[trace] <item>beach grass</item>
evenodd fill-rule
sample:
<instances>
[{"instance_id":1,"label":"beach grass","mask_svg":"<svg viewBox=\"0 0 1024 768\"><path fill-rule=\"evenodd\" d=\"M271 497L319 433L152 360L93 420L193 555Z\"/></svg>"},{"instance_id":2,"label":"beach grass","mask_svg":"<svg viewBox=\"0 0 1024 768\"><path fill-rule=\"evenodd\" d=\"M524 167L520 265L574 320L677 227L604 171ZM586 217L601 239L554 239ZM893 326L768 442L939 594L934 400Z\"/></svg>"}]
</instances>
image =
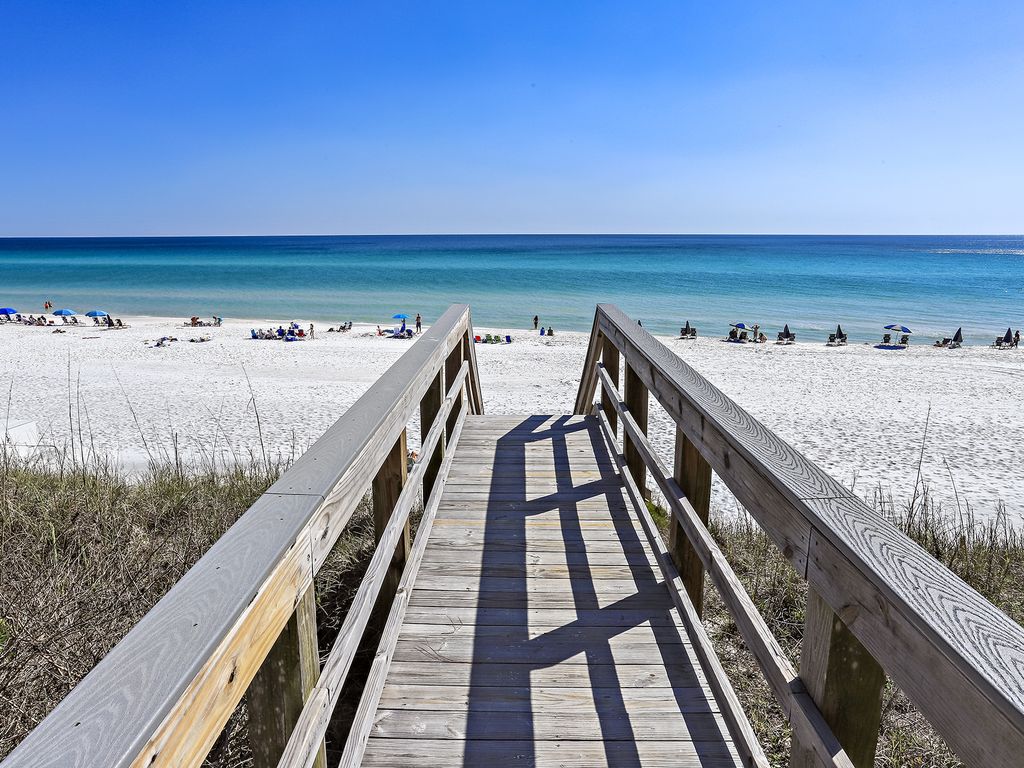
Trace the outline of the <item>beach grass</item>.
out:
<instances>
[{"instance_id":1,"label":"beach grass","mask_svg":"<svg viewBox=\"0 0 1024 768\"><path fill-rule=\"evenodd\" d=\"M273 481L284 467L256 457L227 471L173 462L155 463L143 474L129 477L108 464L63 461L45 466L8 455L0 455L0 534L4 553L0 566L0 754L1 760L208 549ZM1017 621L1024 621L1024 541L1000 511L981 522L966 503L952 515L933 505L926 489L904 507L879 492L876 506L941 562ZM794 664L798 662L806 586L762 531L745 515L713 514L712 532ZM787 765L789 734L784 717L712 585L707 584L705 618L717 650L774 765ZM363 501L316 580L321 654L331 645L374 549L370 506ZM884 711L877 764L884 766L956 766L960 764L902 693L889 683L884 694ZM208 765L240 767L249 764L244 701L207 758ZM351 685L327 740L332 752L340 747L374 648L362 648L350 675ZM653 504L651 509L663 530L669 520L663 508Z\"/></svg>"}]
</instances>

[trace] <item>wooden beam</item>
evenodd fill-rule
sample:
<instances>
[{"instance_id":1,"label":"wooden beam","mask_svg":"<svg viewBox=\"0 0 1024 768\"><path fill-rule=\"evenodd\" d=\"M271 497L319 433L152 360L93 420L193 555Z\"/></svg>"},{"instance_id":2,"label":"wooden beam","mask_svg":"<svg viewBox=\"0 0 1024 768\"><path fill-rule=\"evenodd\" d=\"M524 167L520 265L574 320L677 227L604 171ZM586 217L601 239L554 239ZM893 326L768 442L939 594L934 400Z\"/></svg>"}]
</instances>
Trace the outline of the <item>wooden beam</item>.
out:
<instances>
[{"instance_id":1,"label":"wooden beam","mask_svg":"<svg viewBox=\"0 0 1024 768\"><path fill-rule=\"evenodd\" d=\"M676 432L674 470L673 476L692 506L701 522L706 528L709 518L711 494L711 467L694 444L677 427ZM702 616L704 581L704 566L678 521L673 516L669 526L669 547L676 565L679 570L688 594L698 614Z\"/></svg>"},{"instance_id":2,"label":"wooden beam","mask_svg":"<svg viewBox=\"0 0 1024 768\"><path fill-rule=\"evenodd\" d=\"M407 450L407 431L403 430L372 481L372 497L375 541L379 544L386 530L408 477ZM410 523L406 522L378 597L378 611L387 611L397 588L411 545Z\"/></svg>"},{"instance_id":3,"label":"wooden beam","mask_svg":"<svg viewBox=\"0 0 1024 768\"><path fill-rule=\"evenodd\" d=\"M639 429L646 434L648 425L648 391L631 364L627 363L625 367L624 386L624 402ZM646 468L642 457L638 452L629 433L623 432L623 451L627 466L637 486L641 491L646 501L652 497L646 485Z\"/></svg>"},{"instance_id":4,"label":"wooden beam","mask_svg":"<svg viewBox=\"0 0 1024 768\"><path fill-rule=\"evenodd\" d=\"M254 768L273 768L277 765L309 694L320 677L320 664L318 648L314 586L310 585L299 600L295 612L277 640L246 692L246 702L248 713L248 733ZM325 744L321 741L318 755L314 763L315 768L326 768Z\"/></svg>"},{"instance_id":5,"label":"wooden beam","mask_svg":"<svg viewBox=\"0 0 1024 768\"><path fill-rule=\"evenodd\" d=\"M885 675L881 667L814 589L810 588L808 592L800 667L800 679L856 768L871 768L874 764L881 717L882 697ZM817 768L820 764L808 745L800 741L798 733L793 735L790 768Z\"/></svg>"},{"instance_id":6,"label":"wooden beam","mask_svg":"<svg viewBox=\"0 0 1024 768\"><path fill-rule=\"evenodd\" d=\"M807 693L795 670L700 517L677 482L664 465L621 401L609 377L600 369L601 384L613 398L619 411L625 432L632 437L648 468L652 478L664 495L675 522L682 528L681 533L691 546L716 587L740 634L757 661L791 726L794 736L815 752L821 766L832 768L853 768L853 764L845 753L814 702Z\"/></svg>"},{"instance_id":7,"label":"wooden beam","mask_svg":"<svg viewBox=\"0 0 1024 768\"><path fill-rule=\"evenodd\" d=\"M1018 768L1024 748L1024 630L851 492L764 426L613 305L600 304L597 315L601 332L613 340L628 364L634 362L644 384L783 553L920 710L964 763L995 768Z\"/></svg>"},{"instance_id":8,"label":"wooden beam","mask_svg":"<svg viewBox=\"0 0 1024 768\"><path fill-rule=\"evenodd\" d=\"M580 383L577 393L574 410L574 414L582 415L591 414L597 379L597 367L603 348L603 336L599 330L600 310L595 311L595 317L590 336Z\"/></svg>"},{"instance_id":9,"label":"wooden beam","mask_svg":"<svg viewBox=\"0 0 1024 768\"><path fill-rule=\"evenodd\" d=\"M622 474L627 493L660 569L670 596L685 627L730 733L745 765L755 768L768 768L769 762L716 653L704 626L687 597L677 570L646 506L646 502L626 466L624 456L618 453L610 421L602 411L597 411L606 443Z\"/></svg>"},{"instance_id":10,"label":"wooden beam","mask_svg":"<svg viewBox=\"0 0 1024 768\"><path fill-rule=\"evenodd\" d=\"M404 573L376 653L346 741L344 752L339 764L340 768L356 768L360 763L374 719L379 699L384 687L415 581L429 540L431 529L439 507L445 481L450 469L464 420L464 416L456 424L451 437L451 449L443 462L438 476L440 484L427 500L407 569Z\"/></svg>"},{"instance_id":11,"label":"wooden beam","mask_svg":"<svg viewBox=\"0 0 1024 768\"><path fill-rule=\"evenodd\" d=\"M452 349L445 361L445 389L450 391L452 383L462 367L464 350L461 343ZM455 425L464 406L461 397L454 404L447 418L445 434L447 439L443 442L447 443L453 433Z\"/></svg>"},{"instance_id":12,"label":"wooden beam","mask_svg":"<svg viewBox=\"0 0 1024 768\"><path fill-rule=\"evenodd\" d=\"M467 389L469 408L469 412L478 415L484 415L484 406L479 372L475 350L473 330L471 319L467 319L467 330L463 337L463 359L469 363L469 369L467 383ZM425 494L424 498L429 497Z\"/></svg>"},{"instance_id":13,"label":"wooden beam","mask_svg":"<svg viewBox=\"0 0 1024 768\"><path fill-rule=\"evenodd\" d=\"M602 341L601 364L607 374L618 388L620 370L619 365L620 358L619 351L610 338L604 337ZM602 387L601 392L601 408L607 417L613 431L617 433L618 416L614 403Z\"/></svg>"},{"instance_id":14,"label":"wooden beam","mask_svg":"<svg viewBox=\"0 0 1024 768\"><path fill-rule=\"evenodd\" d=\"M443 373L438 371L420 402L420 423L421 445L433 425L439 411L444 397L443 380ZM423 495L425 499L429 497L444 456L444 442L440 441L436 449L431 456L422 455L422 447L420 460L426 463L423 485Z\"/></svg>"}]
</instances>

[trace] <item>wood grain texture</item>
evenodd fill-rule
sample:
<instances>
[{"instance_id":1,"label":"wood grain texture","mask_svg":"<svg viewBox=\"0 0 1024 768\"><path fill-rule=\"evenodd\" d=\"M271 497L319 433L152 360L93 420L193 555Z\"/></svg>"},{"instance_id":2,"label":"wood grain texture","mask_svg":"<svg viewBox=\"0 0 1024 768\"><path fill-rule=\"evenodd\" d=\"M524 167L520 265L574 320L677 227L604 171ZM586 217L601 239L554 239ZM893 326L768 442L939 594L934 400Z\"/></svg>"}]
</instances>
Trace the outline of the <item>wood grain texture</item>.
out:
<instances>
[{"instance_id":1,"label":"wood grain texture","mask_svg":"<svg viewBox=\"0 0 1024 768\"><path fill-rule=\"evenodd\" d=\"M458 443L465 417L465 410L462 417L458 420L450 437L451 450L440 467L434 492L427 500L417 531L417 537L384 628L355 714L352 721L339 765L345 768L354 768L360 764L373 721L373 717L391 665L398 636L408 609L409 598L422 563L446 479L452 464L453 453Z\"/></svg>"},{"instance_id":2,"label":"wood grain texture","mask_svg":"<svg viewBox=\"0 0 1024 768\"><path fill-rule=\"evenodd\" d=\"M248 734L254 768L273 768L278 762L307 699L320 676L320 662L318 649L314 587L311 585L300 598L293 615L280 635L248 689L245 698L248 716ZM322 741L314 765L318 768L326 768L326 755Z\"/></svg>"},{"instance_id":3,"label":"wood grain texture","mask_svg":"<svg viewBox=\"0 0 1024 768\"><path fill-rule=\"evenodd\" d=\"M407 448L406 430L403 430L391 450L374 477L372 483L372 507L375 541L378 546L387 528L399 499L408 479ZM386 617L411 548L411 538L410 523L406 522L401 533L388 573L381 586L375 610ZM424 463L420 476L425 478L428 463Z\"/></svg>"},{"instance_id":4,"label":"wood grain texture","mask_svg":"<svg viewBox=\"0 0 1024 768\"><path fill-rule=\"evenodd\" d=\"M1024 630L947 570L892 525L873 512L853 494L758 422L613 305L599 304L596 322L601 333L614 342L627 363L634 363L646 387L782 551L914 702L962 759L971 765L1014 766L1024 751Z\"/></svg>"},{"instance_id":5,"label":"wood grain texture","mask_svg":"<svg viewBox=\"0 0 1024 768\"><path fill-rule=\"evenodd\" d=\"M594 740L614 755L628 741L635 757L651 742L676 742L675 761L682 764L703 753L703 744L731 765L737 765L729 733L668 593L649 547L624 497L620 480L594 418L509 419L468 417L459 440L432 527L367 738L362 765L398 758L388 745L414 738L437 752L420 756L425 764L480 765L493 750L483 744ZM545 454L554 459L541 474L534 474L529 463ZM451 740L463 745L456 754L434 746L435 742ZM519 760L528 765L537 755L526 754ZM582 461L588 474L575 474Z\"/></svg>"},{"instance_id":6,"label":"wood grain texture","mask_svg":"<svg viewBox=\"0 0 1024 768\"><path fill-rule=\"evenodd\" d=\"M666 500L673 519L694 557L698 558L702 575L705 568L748 647L757 661L769 685L793 729L794 742L801 745L800 754L814 766L833 766L837 768L852 768L852 763L828 725L824 716L808 693L789 660L706 527L706 521L693 507L674 477L670 475L651 445L616 395L607 376L602 376L602 385L611 393L620 413L625 433L633 436L637 449Z\"/></svg>"},{"instance_id":7,"label":"wood grain texture","mask_svg":"<svg viewBox=\"0 0 1024 768\"><path fill-rule=\"evenodd\" d=\"M667 590L682 620L718 705L734 745L746 765L768 768L769 763L705 630L698 614L689 600L677 570L646 505L646 501L625 465L625 456L617 453L616 436L606 416L596 409L602 425L604 438L623 474L624 483L639 520L664 578ZM626 408L618 408L625 430L633 426L635 439L640 447L646 446L646 440Z\"/></svg>"},{"instance_id":8,"label":"wood grain texture","mask_svg":"<svg viewBox=\"0 0 1024 768\"><path fill-rule=\"evenodd\" d=\"M811 587L808 591L800 664L800 679L852 764L858 768L870 768L874 765L882 711L882 695L886 677L880 666L842 623L825 601ZM817 768L821 760L804 733L793 733L790 768Z\"/></svg>"}]
</instances>

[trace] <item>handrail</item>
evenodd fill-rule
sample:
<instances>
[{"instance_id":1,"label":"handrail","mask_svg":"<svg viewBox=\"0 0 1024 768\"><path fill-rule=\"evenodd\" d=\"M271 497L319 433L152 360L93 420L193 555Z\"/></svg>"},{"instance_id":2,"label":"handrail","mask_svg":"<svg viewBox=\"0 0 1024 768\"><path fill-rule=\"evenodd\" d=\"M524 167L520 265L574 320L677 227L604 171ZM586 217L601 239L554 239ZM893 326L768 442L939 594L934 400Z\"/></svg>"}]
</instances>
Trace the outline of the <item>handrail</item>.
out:
<instances>
[{"instance_id":1,"label":"handrail","mask_svg":"<svg viewBox=\"0 0 1024 768\"><path fill-rule=\"evenodd\" d=\"M602 346L609 343L620 353L631 375L658 400L685 439L719 476L851 634L906 693L952 749L969 765L1005 767L1018 766L1024 750L1024 630L848 490L758 422L614 305L599 304L586 361L596 370L584 372L576 403L577 414L589 411L598 379L596 368ZM822 652L805 642L804 655Z\"/></svg>"},{"instance_id":2,"label":"handrail","mask_svg":"<svg viewBox=\"0 0 1024 768\"><path fill-rule=\"evenodd\" d=\"M602 433L620 473L627 491L663 576L670 595L683 622L716 700L744 764L753 768L767 768L769 763L732 687L696 610L686 593L677 570L651 516L641 492L628 469L624 455L619 452L614 430L607 415L595 404L594 409L602 428Z\"/></svg>"},{"instance_id":3,"label":"handrail","mask_svg":"<svg viewBox=\"0 0 1024 768\"><path fill-rule=\"evenodd\" d=\"M664 496L671 512L682 527L735 621L738 630L757 661L778 702L803 743L811 747L822 765L837 768L853 768L853 764L835 737L817 706L807 693L794 668L708 530L637 424L603 365L599 363L597 367L600 383L613 402L624 428L641 454L645 464ZM614 445L614 434L609 424L606 431ZM608 424L606 416L601 412L602 424Z\"/></svg>"},{"instance_id":4,"label":"handrail","mask_svg":"<svg viewBox=\"0 0 1024 768\"><path fill-rule=\"evenodd\" d=\"M312 690L278 764L280 768L307 768L313 764L329 723L329 715L333 712L379 593L386 577L391 559L411 513L427 463L419 460L403 489L345 618L338 636L321 672L320 678ZM421 454L424 458L432 454L444 432L445 421L455 402L462 399L464 384L470 368L468 361L463 361L461 368L451 384L441 409L422 446ZM441 482L433 488L437 496L442 487ZM465 418L465 411L460 409L459 418Z\"/></svg>"},{"instance_id":5,"label":"handrail","mask_svg":"<svg viewBox=\"0 0 1024 768\"><path fill-rule=\"evenodd\" d=\"M276 481L4 761L3 768L169 766L199 766L301 602L312 595L312 581L382 465L388 459L428 390L455 358L459 390L468 389L471 413L482 409L478 374L472 352L472 325L468 305L452 305L337 422ZM443 424L453 405L439 409L435 424Z\"/></svg>"}]
</instances>

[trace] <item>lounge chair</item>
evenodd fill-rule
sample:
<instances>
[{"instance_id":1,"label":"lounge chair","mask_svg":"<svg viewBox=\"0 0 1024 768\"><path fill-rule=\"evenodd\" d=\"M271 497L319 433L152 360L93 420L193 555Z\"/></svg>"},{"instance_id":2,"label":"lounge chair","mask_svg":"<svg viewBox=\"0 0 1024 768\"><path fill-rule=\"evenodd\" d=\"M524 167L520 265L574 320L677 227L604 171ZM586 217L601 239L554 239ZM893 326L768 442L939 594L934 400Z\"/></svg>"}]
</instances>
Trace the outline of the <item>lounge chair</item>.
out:
<instances>
[{"instance_id":1,"label":"lounge chair","mask_svg":"<svg viewBox=\"0 0 1024 768\"><path fill-rule=\"evenodd\" d=\"M513 343L512 342L512 339L510 335L506 335L505 338L505 342L509 344Z\"/></svg>"},{"instance_id":2,"label":"lounge chair","mask_svg":"<svg viewBox=\"0 0 1024 768\"><path fill-rule=\"evenodd\" d=\"M936 341L933 346L941 348L949 347L952 342L952 338L945 338Z\"/></svg>"},{"instance_id":3,"label":"lounge chair","mask_svg":"<svg viewBox=\"0 0 1024 768\"><path fill-rule=\"evenodd\" d=\"M891 334L883 334L882 344L891 344L892 337Z\"/></svg>"},{"instance_id":4,"label":"lounge chair","mask_svg":"<svg viewBox=\"0 0 1024 768\"><path fill-rule=\"evenodd\" d=\"M255 340L256 340L260 339L255 329L251 329L251 338Z\"/></svg>"},{"instance_id":5,"label":"lounge chair","mask_svg":"<svg viewBox=\"0 0 1024 768\"><path fill-rule=\"evenodd\" d=\"M909 335L905 334L900 337L899 345L906 346L910 345Z\"/></svg>"},{"instance_id":6,"label":"lounge chair","mask_svg":"<svg viewBox=\"0 0 1024 768\"><path fill-rule=\"evenodd\" d=\"M848 334L843 334L841 335L837 335L837 343L840 345L846 345L848 342Z\"/></svg>"},{"instance_id":7,"label":"lounge chair","mask_svg":"<svg viewBox=\"0 0 1024 768\"><path fill-rule=\"evenodd\" d=\"M475 336L474 337L474 342L477 343L482 343L482 339L481 336L477 335Z\"/></svg>"}]
</instances>

